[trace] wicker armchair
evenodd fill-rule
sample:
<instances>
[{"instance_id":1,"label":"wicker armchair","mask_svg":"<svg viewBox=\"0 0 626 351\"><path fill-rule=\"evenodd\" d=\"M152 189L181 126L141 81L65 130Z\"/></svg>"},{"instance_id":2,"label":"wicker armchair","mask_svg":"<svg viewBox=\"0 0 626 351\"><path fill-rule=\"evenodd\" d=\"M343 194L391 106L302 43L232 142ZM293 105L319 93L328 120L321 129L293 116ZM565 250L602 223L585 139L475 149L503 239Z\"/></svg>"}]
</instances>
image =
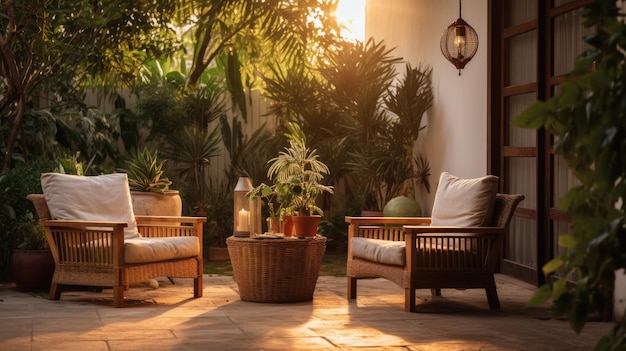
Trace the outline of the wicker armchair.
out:
<instances>
[{"instance_id":1,"label":"wicker armchair","mask_svg":"<svg viewBox=\"0 0 626 351\"><path fill-rule=\"evenodd\" d=\"M431 289L433 294L439 294L441 288L485 288L490 309L500 309L494 277L494 273L500 256L508 226L517 205L524 199L523 195L496 194L489 220L485 226L471 226L431 225L431 218L383 217L345 217L348 224L347 294L349 299L356 299L358 279L365 278L380 277L391 281L405 289L405 311L416 312L415 289ZM361 247L357 251L357 244Z\"/></svg>"},{"instance_id":2,"label":"wicker armchair","mask_svg":"<svg viewBox=\"0 0 626 351\"><path fill-rule=\"evenodd\" d=\"M60 299L64 285L75 285L113 288L113 307L123 307L124 291L128 289L131 283L139 282L161 276L176 278L194 278L194 298L202 297L203 256L202 248L203 223L207 218L195 217L170 217L134 216L141 239L138 246L150 246L155 241L167 242L173 237L194 237L198 240L185 239L186 242L192 242L193 246L186 254L174 254L167 258L168 253L159 255L157 259L129 259L129 239L125 238L127 222L112 220L52 220L47 201L43 194L31 194L26 197L35 205L40 222L44 228L55 262L55 270L48 298L56 300ZM178 251L172 246L173 241L169 241L169 251ZM153 248L149 248L144 252L151 252Z\"/></svg>"}]
</instances>

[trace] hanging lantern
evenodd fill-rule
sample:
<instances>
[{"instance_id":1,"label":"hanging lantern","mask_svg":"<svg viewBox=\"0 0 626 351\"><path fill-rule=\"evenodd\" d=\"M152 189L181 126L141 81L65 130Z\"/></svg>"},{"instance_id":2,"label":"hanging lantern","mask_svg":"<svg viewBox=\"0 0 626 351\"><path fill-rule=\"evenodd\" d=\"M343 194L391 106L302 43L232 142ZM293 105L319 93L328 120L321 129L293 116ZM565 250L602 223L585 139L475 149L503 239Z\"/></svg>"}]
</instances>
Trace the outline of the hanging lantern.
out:
<instances>
[{"instance_id":1,"label":"hanging lantern","mask_svg":"<svg viewBox=\"0 0 626 351\"><path fill-rule=\"evenodd\" d=\"M466 22L462 19L461 12L461 0L459 0L459 18L448 27L441 38L440 45L442 53L459 71L459 75L461 75L461 71L465 66L473 57L476 53L478 48L478 37L476 31Z\"/></svg>"},{"instance_id":2,"label":"hanging lantern","mask_svg":"<svg viewBox=\"0 0 626 351\"><path fill-rule=\"evenodd\" d=\"M261 211L260 202L258 199L254 200L249 199L246 195L249 191L253 189L250 178L246 177L240 177L235 187L233 196L234 202L234 218L233 235L236 237L249 237L261 233Z\"/></svg>"}]
</instances>

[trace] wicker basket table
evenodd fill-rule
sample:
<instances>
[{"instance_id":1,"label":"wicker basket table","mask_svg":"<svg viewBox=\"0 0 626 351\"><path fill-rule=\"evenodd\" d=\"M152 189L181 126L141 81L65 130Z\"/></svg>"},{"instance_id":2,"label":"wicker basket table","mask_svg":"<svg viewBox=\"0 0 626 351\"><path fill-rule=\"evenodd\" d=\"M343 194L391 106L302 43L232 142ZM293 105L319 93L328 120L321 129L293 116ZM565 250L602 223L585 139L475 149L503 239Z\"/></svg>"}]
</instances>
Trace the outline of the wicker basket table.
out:
<instances>
[{"instance_id":1,"label":"wicker basket table","mask_svg":"<svg viewBox=\"0 0 626 351\"><path fill-rule=\"evenodd\" d=\"M230 236L226 241L234 273L234 278L238 286L240 296L242 301L263 302L296 302L312 300L322 260L326 246L326 238L317 234L317 237L301 239L295 238L265 239L245 238Z\"/></svg>"}]
</instances>

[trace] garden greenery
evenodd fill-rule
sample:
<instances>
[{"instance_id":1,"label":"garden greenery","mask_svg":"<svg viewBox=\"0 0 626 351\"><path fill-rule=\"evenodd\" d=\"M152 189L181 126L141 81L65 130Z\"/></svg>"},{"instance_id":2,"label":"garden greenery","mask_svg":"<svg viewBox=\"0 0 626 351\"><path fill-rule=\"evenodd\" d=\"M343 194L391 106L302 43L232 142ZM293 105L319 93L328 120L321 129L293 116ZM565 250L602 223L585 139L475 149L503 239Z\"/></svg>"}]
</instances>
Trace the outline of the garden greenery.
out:
<instances>
[{"instance_id":1,"label":"garden greenery","mask_svg":"<svg viewBox=\"0 0 626 351\"><path fill-rule=\"evenodd\" d=\"M566 253L553 259L542 268L549 282L540 288L529 303L534 306L551 298L554 302L553 317L565 317L576 332L580 332L589 318L595 313L602 314L612 306L616 270L626 267L626 61L624 49L626 45L626 26L614 0L598 0L586 6L584 17L584 26L597 28L597 32L584 38L590 48L578 58L575 68L561 85L559 94L544 102L537 102L525 110L515 121L516 125L528 128L544 128L554 135L555 149L565 160L581 184L570 189L558 204L571 220L570 233L559 236L559 244L568 249ZM626 346L626 328L622 318L611 332L599 341L597 348L604 350L623 350Z\"/></svg>"}]
</instances>

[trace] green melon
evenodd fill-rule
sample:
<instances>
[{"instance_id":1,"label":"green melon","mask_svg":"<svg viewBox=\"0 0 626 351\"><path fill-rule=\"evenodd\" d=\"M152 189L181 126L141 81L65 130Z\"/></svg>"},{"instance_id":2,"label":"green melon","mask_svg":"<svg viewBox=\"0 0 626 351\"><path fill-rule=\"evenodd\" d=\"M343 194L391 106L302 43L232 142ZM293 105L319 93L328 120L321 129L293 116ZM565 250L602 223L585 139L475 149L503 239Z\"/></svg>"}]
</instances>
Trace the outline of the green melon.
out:
<instances>
[{"instance_id":1,"label":"green melon","mask_svg":"<svg viewBox=\"0 0 626 351\"><path fill-rule=\"evenodd\" d=\"M383 216L388 217L418 217L422 215L421 207L416 200L407 196L403 195L394 198L389 201L385 206L383 210Z\"/></svg>"}]
</instances>

